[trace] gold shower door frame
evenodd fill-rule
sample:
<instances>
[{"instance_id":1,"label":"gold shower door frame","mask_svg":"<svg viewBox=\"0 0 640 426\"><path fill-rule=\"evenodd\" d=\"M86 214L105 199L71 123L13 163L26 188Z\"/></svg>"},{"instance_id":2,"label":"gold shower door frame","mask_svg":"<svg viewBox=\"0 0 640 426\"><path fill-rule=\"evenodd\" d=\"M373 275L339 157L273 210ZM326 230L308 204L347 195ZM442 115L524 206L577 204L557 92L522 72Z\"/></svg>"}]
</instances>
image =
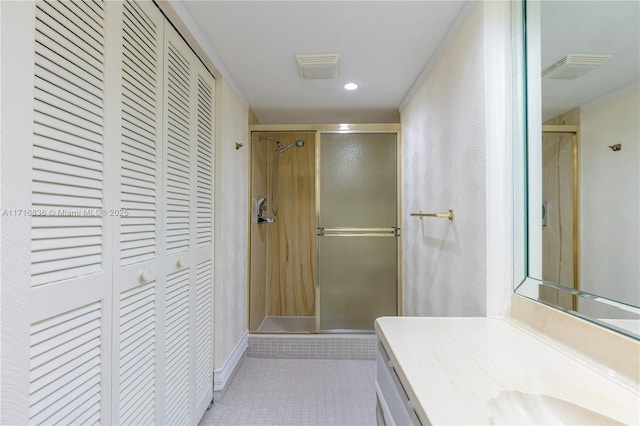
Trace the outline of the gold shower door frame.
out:
<instances>
[{"instance_id":1,"label":"gold shower door frame","mask_svg":"<svg viewBox=\"0 0 640 426\"><path fill-rule=\"evenodd\" d=\"M319 181L320 139L323 133L394 133L396 137L396 183L397 187L396 194L397 229L396 244L396 307L397 315L402 315L402 270L401 266L402 252L401 235L402 219L401 202L402 198L401 185L401 151L402 143L400 123L374 123L372 124L363 124L285 125L270 124L266 125L256 124L250 125L250 135L256 132L315 132L316 148L316 202L315 208L317 221L320 211ZM248 308L247 317L248 324L250 323L251 309L251 270L252 266L251 251L251 230L248 239L248 267L249 288L247 294L247 304ZM315 311L316 321L315 333L324 333L320 328L320 282L316 279L316 305ZM251 191L252 180L251 176L252 171L250 166L249 173L249 179L248 198L251 205L252 189ZM316 262L319 262L319 237L316 237ZM249 224L252 220L251 212L249 212ZM319 273L319 264L316 273L316 278Z\"/></svg>"},{"instance_id":2,"label":"gold shower door frame","mask_svg":"<svg viewBox=\"0 0 640 426\"><path fill-rule=\"evenodd\" d=\"M542 133L560 133L571 134L572 138L572 198L573 208L572 215L573 227L572 232L573 242L573 288L579 291L579 197L579 171L578 148L578 125L559 125L549 124L547 125L542 125ZM576 310L577 306L577 300L575 295L571 295L570 306L565 306L570 309ZM547 291L547 286L540 289Z\"/></svg>"}]
</instances>

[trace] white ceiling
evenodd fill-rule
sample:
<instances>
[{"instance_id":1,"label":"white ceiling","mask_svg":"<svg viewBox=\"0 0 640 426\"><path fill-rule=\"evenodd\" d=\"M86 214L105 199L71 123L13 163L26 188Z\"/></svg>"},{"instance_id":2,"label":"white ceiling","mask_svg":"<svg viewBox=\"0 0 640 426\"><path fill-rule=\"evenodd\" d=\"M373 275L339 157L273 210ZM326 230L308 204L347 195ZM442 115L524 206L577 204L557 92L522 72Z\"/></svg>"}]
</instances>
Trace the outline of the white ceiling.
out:
<instances>
[{"instance_id":1,"label":"white ceiling","mask_svg":"<svg viewBox=\"0 0 640 426\"><path fill-rule=\"evenodd\" d=\"M542 69L546 69L568 53L614 54L611 58L602 66L574 80L542 80L543 122L575 107L590 103L613 93L626 91L637 87L640 80L640 1L635 0L627 1L540 1L541 9L542 54L541 59Z\"/></svg>"},{"instance_id":2,"label":"white ceiling","mask_svg":"<svg viewBox=\"0 0 640 426\"><path fill-rule=\"evenodd\" d=\"M231 78L262 124L287 123L324 123L399 122L398 108L427 63L435 54L467 1L441 1L179 1L205 36ZM298 76L294 54L314 54L318 53L341 53L338 76L335 80L303 80ZM360 87L351 93L342 87L346 82L356 82Z\"/></svg>"},{"instance_id":3,"label":"white ceiling","mask_svg":"<svg viewBox=\"0 0 640 426\"><path fill-rule=\"evenodd\" d=\"M398 108L428 65L438 56L438 48L449 40L474 3L463 0L357 1L255 1L184 0L173 2L186 12L214 52L239 94L246 100L261 124L399 122ZM574 107L638 84L640 77L640 0L610 1L540 1L542 25L542 66L543 70L568 53L610 53L615 55L600 68L575 80L542 80L544 121ZM338 77L334 80L302 80L297 72L294 54L341 53ZM358 83L360 87L352 93L343 89L343 84L351 81Z\"/></svg>"}]
</instances>

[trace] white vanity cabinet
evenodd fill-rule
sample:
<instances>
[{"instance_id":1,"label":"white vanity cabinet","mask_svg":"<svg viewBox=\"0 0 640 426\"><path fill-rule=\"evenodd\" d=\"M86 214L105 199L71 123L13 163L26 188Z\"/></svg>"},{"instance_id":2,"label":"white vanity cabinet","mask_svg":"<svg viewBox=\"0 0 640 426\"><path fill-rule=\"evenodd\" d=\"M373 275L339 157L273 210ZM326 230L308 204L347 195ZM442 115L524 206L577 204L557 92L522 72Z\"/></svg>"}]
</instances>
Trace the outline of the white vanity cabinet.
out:
<instances>
[{"instance_id":1,"label":"white vanity cabinet","mask_svg":"<svg viewBox=\"0 0 640 426\"><path fill-rule=\"evenodd\" d=\"M378 337L376 359L377 365L376 388L377 404L376 413L378 425L425 425L430 424L424 418L422 420L414 408L415 397L410 396L396 369L396 362L391 357L383 342Z\"/></svg>"},{"instance_id":2,"label":"white vanity cabinet","mask_svg":"<svg viewBox=\"0 0 640 426\"><path fill-rule=\"evenodd\" d=\"M638 342L629 340L621 343L619 347L626 354L628 366L601 363L530 327L526 323L510 318L444 318L385 317L376 319L375 326L378 339L376 392L378 400L378 423L389 425L470 424L640 424L637 359L640 349ZM576 320L565 314L555 322ZM584 329L572 332L593 335ZM591 325L583 322L579 326L586 327Z\"/></svg>"}]
</instances>

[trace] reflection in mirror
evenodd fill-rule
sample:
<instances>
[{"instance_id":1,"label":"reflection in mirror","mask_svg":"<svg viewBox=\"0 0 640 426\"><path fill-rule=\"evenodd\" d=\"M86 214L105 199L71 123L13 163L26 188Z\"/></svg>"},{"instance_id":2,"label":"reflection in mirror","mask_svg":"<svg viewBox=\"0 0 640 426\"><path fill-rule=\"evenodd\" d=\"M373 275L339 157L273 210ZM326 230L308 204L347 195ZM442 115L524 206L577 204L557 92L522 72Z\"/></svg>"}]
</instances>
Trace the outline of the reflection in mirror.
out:
<instances>
[{"instance_id":1,"label":"reflection in mirror","mask_svg":"<svg viewBox=\"0 0 640 426\"><path fill-rule=\"evenodd\" d=\"M640 337L640 1L537 1L527 3L526 19L528 79L528 179L529 215L528 278L519 289L519 293L636 337Z\"/></svg>"}]
</instances>

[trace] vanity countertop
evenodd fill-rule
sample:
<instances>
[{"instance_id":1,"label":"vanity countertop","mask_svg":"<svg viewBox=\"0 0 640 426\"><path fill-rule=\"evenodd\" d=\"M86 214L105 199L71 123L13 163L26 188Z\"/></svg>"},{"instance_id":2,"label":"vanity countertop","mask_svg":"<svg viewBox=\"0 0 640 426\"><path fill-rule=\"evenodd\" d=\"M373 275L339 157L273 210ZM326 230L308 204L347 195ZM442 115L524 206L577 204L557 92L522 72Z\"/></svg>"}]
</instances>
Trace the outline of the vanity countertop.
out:
<instances>
[{"instance_id":1,"label":"vanity countertop","mask_svg":"<svg viewBox=\"0 0 640 426\"><path fill-rule=\"evenodd\" d=\"M500 423L495 411L495 403L505 391L517 391L536 395L540 394L572 403L628 424L640 424L640 391L638 384L623 380L616 372L577 356L514 320L502 318L461 318L383 317L375 321L377 334L387 350L419 416L434 424L483 424Z\"/></svg>"}]
</instances>

